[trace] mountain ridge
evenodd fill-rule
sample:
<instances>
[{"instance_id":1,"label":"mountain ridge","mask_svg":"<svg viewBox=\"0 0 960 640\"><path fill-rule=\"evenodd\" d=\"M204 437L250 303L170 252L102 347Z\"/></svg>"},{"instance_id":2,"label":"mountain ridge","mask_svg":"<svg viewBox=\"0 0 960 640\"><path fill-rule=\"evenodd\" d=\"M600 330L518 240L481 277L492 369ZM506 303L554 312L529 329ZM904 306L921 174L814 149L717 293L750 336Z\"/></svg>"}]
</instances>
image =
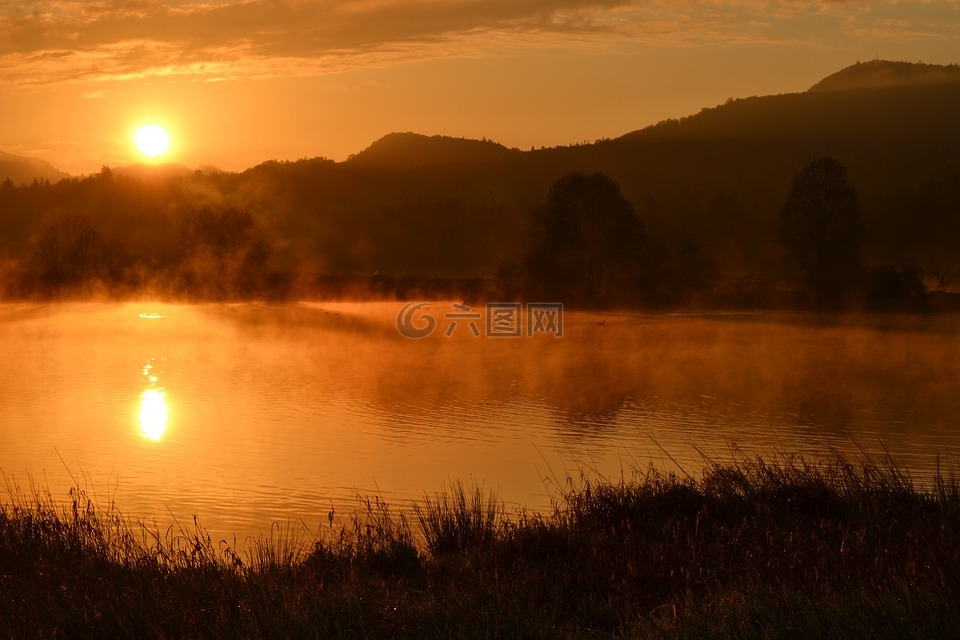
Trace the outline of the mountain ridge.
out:
<instances>
[{"instance_id":1,"label":"mountain ridge","mask_svg":"<svg viewBox=\"0 0 960 640\"><path fill-rule=\"evenodd\" d=\"M960 82L960 65L939 65L883 60L879 59L865 62L858 62L826 77L810 87L807 92L853 90L897 87L955 82Z\"/></svg>"},{"instance_id":2,"label":"mountain ridge","mask_svg":"<svg viewBox=\"0 0 960 640\"><path fill-rule=\"evenodd\" d=\"M41 158L16 155L0 151L0 183L10 180L13 185L28 184L35 179L48 180L53 183L70 176L66 173L56 168L49 162Z\"/></svg>"},{"instance_id":3,"label":"mountain ridge","mask_svg":"<svg viewBox=\"0 0 960 640\"><path fill-rule=\"evenodd\" d=\"M439 164L480 162L501 159L519 151L486 139L480 140L437 135L429 136L412 132L395 132L388 134L373 142L366 148L349 158L346 162L359 166L378 167L400 164L406 167L420 167Z\"/></svg>"},{"instance_id":4,"label":"mountain ridge","mask_svg":"<svg viewBox=\"0 0 960 640\"><path fill-rule=\"evenodd\" d=\"M715 137L741 136L748 139L785 131L800 122L807 135L815 127L824 128L824 123L856 129L858 125L856 116L839 123L835 114L829 114L829 103L840 95L853 96L862 112L875 111L870 102L885 91L895 94L908 90L942 90L948 87L960 87L960 66L874 60L854 64L826 76L806 90L793 93L735 98L715 107L705 107L698 113L670 119L629 132L612 139L613 142L633 142L708 135ZM482 163L506 161L528 153L491 140L439 135L427 135L408 131L388 133L339 164L378 169L400 169L409 170L440 165ZM45 179L54 182L70 176L43 159L0 152L0 182L8 178L15 184L29 183L34 179ZM810 115L791 113L787 121L758 113L765 110L771 112L791 101L797 103L788 107L788 111L806 110ZM901 109L901 116L923 120L915 110ZM540 150L550 151L565 150L572 147L561 145ZM814 118L825 118L818 125ZM941 117L937 122L926 124L943 124ZM871 97L863 97L865 89ZM730 120L739 120L735 127ZM593 147L589 144L575 147Z\"/></svg>"},{"instance_id":5,"label":"mountain ridge","mask_svg":"<svg viewBox=\"0 0 960 640\"><path fill-rule=\"evenodd\" d=\"M945 91L951 103L960 89L960 66L874 60L856 63L827 76L805 91L731 99L724 103L684 117L670 119L593 144L553 147L540 150L557 153L618 143L663 142L679 138L687 139L700 137L756 139L778 135L822 143L835 135L841 140L876 124L871 120L884 119L882 109L890 112L889 120L914 122L913 130L904 133L904 138L916 134L918 129L925 139L938 127L950 127L953 114L943 110L937 111L932 119L926 104ZM380 168L411 169L452 163L504 161L529 153L491 141L395 132L384 136L344 162L351 164ZM854 101L849 109L842 103L848 99Z\"/></svg>"}]
</instances>

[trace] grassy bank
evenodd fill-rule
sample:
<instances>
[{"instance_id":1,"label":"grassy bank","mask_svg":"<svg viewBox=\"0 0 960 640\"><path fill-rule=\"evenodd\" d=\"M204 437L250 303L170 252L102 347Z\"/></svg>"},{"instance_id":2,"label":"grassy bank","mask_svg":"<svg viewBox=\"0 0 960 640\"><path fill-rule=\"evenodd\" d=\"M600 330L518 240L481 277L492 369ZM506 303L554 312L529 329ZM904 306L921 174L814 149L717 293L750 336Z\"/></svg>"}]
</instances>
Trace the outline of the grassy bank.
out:
<instances>
[{"instance_id":1,"label":"grassy bank","mask_svg":"<svg viewBox=\"0 0 960 640\"><path fill-rule=\"evenodd\" d=\"M280 528L241 557L230 546L207 537L200 528L162 533L141 525L132 527L114 508L95 505L79 490L65 508L45 495L10 492L0 512L0 636L27 637L559 637L947 637L960 631L960 490L955 478L938 477L922 490L893 463L744 459L732 464L714 465L698 478L681 478L650 471L620 483L573 482L550 514L506 513L495 497L458 486L422 501L409 518L372 499L346 524L326 526L315 538Z\"/></svg>"}]
</instances>

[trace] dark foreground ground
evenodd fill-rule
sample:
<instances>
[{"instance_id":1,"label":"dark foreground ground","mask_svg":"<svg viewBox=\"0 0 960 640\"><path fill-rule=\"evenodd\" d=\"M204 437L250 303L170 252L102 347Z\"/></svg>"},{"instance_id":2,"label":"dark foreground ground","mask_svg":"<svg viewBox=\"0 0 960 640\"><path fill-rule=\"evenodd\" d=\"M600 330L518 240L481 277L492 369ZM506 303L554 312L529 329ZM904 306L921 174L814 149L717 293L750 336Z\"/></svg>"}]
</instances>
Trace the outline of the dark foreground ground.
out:
<instances>
[{"instance_id":1,"label":"dark foreground ground","mask_svg":"<svg viewBox=\"0 0 960 640\"><path fill-rule=\"evenodd\" d=\"M462 486L425 500L408 519L373 499L345 525L332 524L314 537L276 530L272 540L255 543L243 556L199 530L162 533L126 521L114 508L95 505L79 490L66 507L56 506L48 495L10 490L0 511L0 637L375 637L454 638L672 637L923 638L956 636L960 631L960 496L956 478L937 477L920 489L893 463L853 462L841 458L818 464L784 458L771 462L748 460L712 467L696 480L647 472L622 483L573 482L550 514L505 513L495 498Z\"/></svg>"}]
</instances>

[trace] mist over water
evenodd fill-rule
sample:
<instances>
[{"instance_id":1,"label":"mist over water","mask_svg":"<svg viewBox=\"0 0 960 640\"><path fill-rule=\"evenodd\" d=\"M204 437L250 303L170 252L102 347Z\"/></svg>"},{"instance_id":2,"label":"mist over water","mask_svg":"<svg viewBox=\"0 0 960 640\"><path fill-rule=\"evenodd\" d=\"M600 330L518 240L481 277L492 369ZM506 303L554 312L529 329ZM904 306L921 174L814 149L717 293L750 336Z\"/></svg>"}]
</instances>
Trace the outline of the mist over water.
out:
<instances>
[{"instance_id":1,"label":"mist over water","mask_svg":"<svg viewBox=\"0 0 960 640\"><path fill-rule=\"evenodd\" d=\"M188 525L195 513L216 537L268 534L272 522L301 521L311 529L326 523L331 505L342 515L354 511L356 495L378 495L399 508L454 481L474 481L498 492L507 505L546 510L559 484L582 471L614 479L648 465L697 473L706 455L723 461L735 447L749 454L798 453L811 457L886 448L921 481L928 479L938 462L949 469L959 458L960 319L947 316L820 316L808 314L650 315L639 313L565 313L562 339L547 335L508 339L473 336L465 324L447 338L441 329L421 341L403 338L395 325L402 303L191 305L187 304L7 304L0 306L5 352L0 364L0 467L9 482L27 490L34 482L64 500L75 481L132 517ZM440 320L452 305L440 301L430 307Z\"/></svg>"}]
</instances>

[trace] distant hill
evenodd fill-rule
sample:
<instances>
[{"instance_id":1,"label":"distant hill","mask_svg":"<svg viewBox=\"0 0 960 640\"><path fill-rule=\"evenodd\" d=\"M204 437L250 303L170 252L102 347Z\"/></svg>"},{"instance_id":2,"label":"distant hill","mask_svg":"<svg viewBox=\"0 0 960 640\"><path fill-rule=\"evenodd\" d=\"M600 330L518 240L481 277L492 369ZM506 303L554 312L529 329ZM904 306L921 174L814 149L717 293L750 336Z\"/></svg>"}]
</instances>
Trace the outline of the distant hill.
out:
<instances>
[{"instance_id":1,"label":"distant hill","mask_svg":"<svg viewBox=\"0 0 960 640\"><path fill-rule=\"evenodd\" d=\"M888 63L882 62L857 64L828 77L806 92L730 100L724 104L679 120L672 120L625 135L620 140L625 142L706 141L735 138L741 142L765 140L778 145L786 143L823 151L852 146L875 145L884 140L914 141L925 140L933 143L939 138L948 138L957 132L960 121L956 116L957 101L960 97L960 67Z\"/></svg>"},{"instance_id":2,"label":"distant hill","mask_svg":"<svg viewBox=\"0 0 960 640\"><path fill-rule=\"evenodd\" d=\"M825 78L811 87L808 91L839 91L910 86L915 85L960 82L960 66L956 65L945 66L928 64L876 60L855 64Z\"/></svg>"},{"instance_id":3,"label":"distant hill","mask_svg":"<svg viewBox=\"0 0 960 640\"><path fill-rule=\"evenodd\" d=\"M0 152L0 183L8 179L15 185L24 184L29 184L35 179L42 179L55 182L70 176L57 169L48 162L41 159L21 156Z\"/></svg>"},{"instance_id":4,"label":"distant hill","mask_svg":"<svg viewBox=\"0 0 960 640\"><path fill-rule=\"evenodd\" d=\"M487 253L501 259L518 245L509 239L524 235L524 214L543 200L551 183L568 171L601 171L613 176L644 219L651 234L670 248L692 237L710 257L734 273L765 271L776 259L776 218L794 173L811 159L830 154L848 166L869 229L867 259L877 261L932 261L960 265L960 159L960 67L877 61L855 64L828 77L806 92L736 99L680 119L668 121L599 143L521 152L488 142L435 138L406 134L389 135L358 156L380 157L379 189L390 190L392 172L403 177L394 199L409 198L442 210L445 202L482 201L485 193L500 197L493 214L474 204L490 229L497 229L503 241L487 240ZM390 216L393 225L402 225L403 206ZM421 215L426 206L407 207L412 215ZM468 157L475 164L468 168L455 168ZM410 220L411 228L420 228L419 220ZM431 246L427 239L416 246ZM345 170L354 162L341 163Z\"/></svg>"},{"instance_id":5,"label":"distant hill","mask_svg":"<svg viewBox=\"0 0 960 640\"><path fill-rule=\"evenodd\" d=\"M829 154L848 166L853 183L860 191L861 203L874 224L873 242L884 243L891 252L894 244L915 237L924 217L937 213L945 222L959 205L957 190L960 157L960 74L952 81L920 82L864 88L825 90L738 99L685 118L664 122L598 145L566 150L563 155L610 173L639 205L650 193L655 201L689 201L682 212L657 208L650 221L680 235L698 226L694 218L710 223L706 202L697 203L690 192L695 187L706 200L724 191L752 201L755 219L750 225L772 225L793 173L809 160ZM919 252L917 246L904 253ZM921 205L923 199L937 202Z\"/></svg>"},{"instance_id":6,"label":"distant hill","mask_svg":"<svg viewBox=\"0 0 960 640\"><path fill-rule=\"evenodd\" d=\"M495 142L443 136L426 136L409 132L388 134L348 160L354 165L385 167L394 166L398 167L425 166L446 164L486 162L504 158L519 153Z\"/></svg>"}]
</instances>

